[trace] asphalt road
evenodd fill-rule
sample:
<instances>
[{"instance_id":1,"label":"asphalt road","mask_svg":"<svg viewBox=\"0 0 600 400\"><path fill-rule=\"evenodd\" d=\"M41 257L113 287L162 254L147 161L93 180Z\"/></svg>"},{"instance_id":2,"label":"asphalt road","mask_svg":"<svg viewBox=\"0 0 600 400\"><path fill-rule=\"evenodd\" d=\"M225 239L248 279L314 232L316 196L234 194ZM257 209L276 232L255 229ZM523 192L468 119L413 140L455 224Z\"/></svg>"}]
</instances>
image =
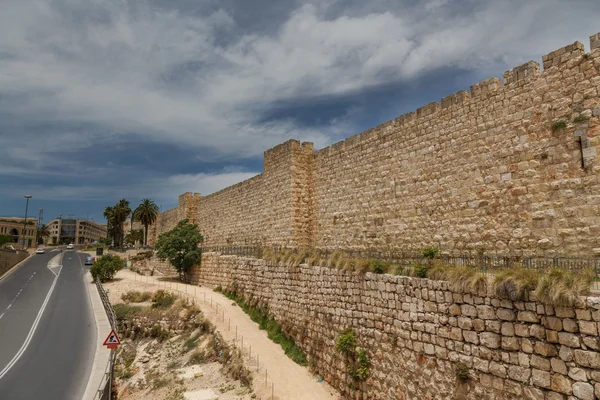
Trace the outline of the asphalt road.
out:
<instances>
[{"instance_id":1,"label":"asphalt road","mask_svg":"<svg viewBox=\"0 0 600 400\"><path fill-rule=\"evenodd\" d=\"M0 282L0 396L1 400L28 400L33 399L56 400L80 400L85 390L93 362L97 337L93 313L85 284L84 275L87 269L83 264L84 256L72 251L63 251L62 268L48 268L48 262L59 252L51 252L41 255L34 255L15 271ZM37 319L37 325L32 337L30 332ZM39 313L45 302L44 312Z\"/></svg>"}]
</instances>

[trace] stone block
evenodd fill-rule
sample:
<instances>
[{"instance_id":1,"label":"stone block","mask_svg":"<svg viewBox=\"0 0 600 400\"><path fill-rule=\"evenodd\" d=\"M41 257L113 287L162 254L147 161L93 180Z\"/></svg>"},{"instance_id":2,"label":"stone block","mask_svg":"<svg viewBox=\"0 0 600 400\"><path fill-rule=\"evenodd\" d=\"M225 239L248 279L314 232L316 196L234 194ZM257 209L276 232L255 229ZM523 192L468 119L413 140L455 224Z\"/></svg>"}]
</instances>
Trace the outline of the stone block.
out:
<instances>
[{"instance_id":1,"label":"stone block","mask_svg":"<svg viewBox=\"0 0 600 400\"><path fill-rule=\"evenodd\" d=\"M545 396L543 391L534 387L529 386L525 386L523 390L523 394L525 399L530 400L544 400Z\"/></svg>"},{"instance_id":2,"label":"stone block","mask_svg":"<svg viewBox=\"0 0 600 400\"><path fill-rule=\"evenodd\" d=\"M478 317L477 316L477 311L476 307L469 304L463 304L460 306L461 310L461 314L467 316L474 318Z\"/></svg>"},{"instance_id":3,"label":"stone block","mask_svg":"<svg viewBox=\"0 0 600 400\"><path fill-rule=\"evenodd\" d=\"M519 311L517 317L518 320L523 322L527 322L536 323L540 320L537 314L531 311Z\"/></svg>"},{"instance_id":4,"label":"stone block","mask_svg":"<svg viewBox=\"0 0 600 400\"><path fill-rule=\"evenodd\" d=\"M504 336L514 336L515 334L514 324L510 322L504 322L503 324L502 322L501 333Z\"/></svg>"},{"instance_id":5,"label":"stone block","mask_svg":"<svg viewBox=\"0 0 600 400\"><path fill-rule=\"evenodd\" d=\"M563 319L562 324L563 322L563 329L568 332L575 333L579 330L577 322L575 320L567 318L568 319Z\"/></svg>"},{"instance_id":6,"label":"stone block","mask_svg":"<svg viewBox=\"0 0 600 400\"><path fill-rule=\"evenodd\" d=\"M494 361L491 361L489 365L489 372L492 374L501 378L505 378L507 374L506 371L506 367L503 365Z\"/></svg>"},{"instance_id":7,"label":"stone block","mask_svg":"<svg viewBox=\"0 0 600 400\"><path fill-rule=\"evenodd\" d=\"M531 370L528 368L523 367L514 365L508 367L508 377L518 382L528 382L531 375Z\"/></svg>"},{"instance_id":8,"label":"stone block","mask_svg":"<svg viewBox=\"0 0 600 400\"><path fill-rule=\"evenodd\" d=\"M530 336L532 336L540 340L544 340L546 337L546 330L543 326L535 324L530 326Z\"/></svg>"},{"instance_id":9,"label":"stone block","mask_svg":"<svg viewBox=\"0 0 600 400\"><path fill-rule=\"evenodd\" d=\"M566 346L560 346L559 356L563 361L567 362L571 362L573 359L573 351L570 347Z\"/></svg>"},{"instance_id":10,"label":"stone block","mask_svg":"<svg viewBox=\"0 0 600 400\"><path fill-rule=\"evenodd\" d=\"M565 363L565 362L558 358L553 358L549 361L551 361L551 365L552 369L553 372L565 375L567 375L567 367Z\"/></svg>"},{"instance_id":11,"label":"stone block","mask_svg":"<svg viewBox=\"0 0 600 400\"><path fill-rule=\"evenodd\" d=\"M520 346L519 339L515 337L502 337L501 341L501 345L502 349L510 351L516 351L520 349Z\"/></svg>"},{"instance_id":12,"label":"stone block","mask_svg":"<svg viewBox=\"0 0 600 400\"><path fill-rule=\"evenodd\" d=\"M551 361L543 357L541 357L537 355L532 355L530 361L530 363L531 367L546 371L550 371L551 369Z\"/></svg>"},{"instance_id":13,"label":"stone block","mask_svg":"<svg viewBox=\"0 0 600 400\"><path fill-rule=\"evenodd\" d=\"M557 317L562 318L573 318L575 317L575 313L573 309L568 307L555 307L555 313Z\"/></svg>"},{"instance_id":14,"label":"stone block","mask_svg":"<svg viewBox=\"0 0 600 400\"><path fill-rule=\"evenodd\" d=\"M597 336L584 336L582 340L584 345L591 349L598 351L600 351L600 338Z\"/></svg>"},{"instance_id":15,"label":"stone block","mask_svg":"<svg viewBox=\"0 0 600 400\"><path fill-rule=\"evenodd\" d=\"M578 336L571 333L565 332L559 332L558 335L558 339L560 344L574 348L579 348L580 346L580 340Z\"/></svg>"},{"instance_id":16,"label":"stone block","mask_svg":"<svg viewBox=\"0 0 600 400\"><path fill-rule=\"evenodd\" d=\"M551 378L551 389L557 392L562 393L568 395L572 394L573 391L572 386L572 382L567 376L559 374L553 374Z\"/></svg>"},{"instance_id":17,"label":"stone block","mask_svg":"<svg viewBox=\"0 0 600 400\"><path fill-rule=\"evenodd\" d=\"M500 347L501 340L499 335L494 333L488 332L484 332L479 334L480 336L480 341L482 345L492 349L496 349Z\"/></svg>"},{"instance_id":18,"label":"stone block","mask_svg":"<svg viewBox=\"0 0 600 400\"><path fill-rule=\"evenodd\" d=\"M538 387L547 388L549 389L551 386L551 375L549 372L536 369L532 369L532 374L531 381L533 385Z\"/></svg>"},{"instance_id":19,"label":"stone block","mask_svg":"<svg viewBox=\"0 0 600 400\"><path fill-rule=\"evenodd\" d=\"M578 323L580 332L587 335L594 335L594 336L598 335L597 324L595 323L596 322L579 320Z\"/></svg>"},{"instance_id":20,"label":"stone block","mask_svg":"<svg viewBox=\"0 0 600 400\"><path fill-rule=\"evenodd\" d=\"M560 331L563 329L562 325L562 321L560 318L549 316L545 316L542 320L543 325L548 329L556 331Z\"/></svg>"},{"instance_id":21,"label":"stone block","mask_svg":"<svg viewBox=\"0 0 600 400\"><path fill-rule=\"evenodd\" d=\"M580 366L597 369L600 369L600 353L591 351L579 350L573 350L573 354L575 362Z\"/></svg>"},{"instance_id":22,"label":"stone block","mask_svg":"<svg viewBox=\"0 0 600 400\"><path fill-rule=\"evenodd\" d=\"M540 342L536 342L534 346L534 350L536 354L542 355L546 357L552 357L557 356L558 352L555 346L551 344Z\"/></svg>"},{"instance_id":23,"label":"stone block","mask_svg":"<svg viewBox=\"0 0 600 400\"><path fill-rule=\"evenodd\" d=\"M515 324L514 327L516 336L524 337L528 337L530 336L529 329L529 325L523 324Z\"/></svg>"},{"instance_id":24,"label":"stone block","mask_svg":"<svg viewBox=\"0 0 600 400\"><path fill-rule=\"evenodd\" d=\"M486 305L479 305L477 306L476 306L478 318L485 320L495 319L496 317L495 309L493 307Z\"/></svg>"},{"instance_id":25,"label":"stone block","mask_svg":"<svg viewBox=\"0 0 600 400\"><path fill-rule=\"evenodd\" d=\"M594 400L595 398L594 391L594 387L590 384L586 382L577 382L572 385L572 391L573 395L582 400Z\"/></svg>"},{"instance_id":26,"label":"stone block","mask_svg":"<svg viewBox=\"0 0 600 400\"><path fill-rule=\"evenodd\" d=\"M577 367L571 367L568 372L568 376L575 381L579 381L584 382L588 380L585 370L582 369Z\"/></svg>"},{"instance_id":27,"label":"stone block","mask_svg":"<svg viewBox=\"0 0 600 400\"><path fill-rule=\"evenodd\" d=\"M496 312L497 318L504 321L514 321L515 319L515 314L513 310L503 308L499 308Z\"/></svg>"},{"instance_id":28,"label":"stone block","mask_svg":"<svg viewBox=\"0 0 600 400\"><path fill-rule=\"evenodd\" d=\"M479 336L477 332L464 330L462 333L465 341L469 343L471 343L477 345L479 344Z\"/></svg>"}]
</instances>

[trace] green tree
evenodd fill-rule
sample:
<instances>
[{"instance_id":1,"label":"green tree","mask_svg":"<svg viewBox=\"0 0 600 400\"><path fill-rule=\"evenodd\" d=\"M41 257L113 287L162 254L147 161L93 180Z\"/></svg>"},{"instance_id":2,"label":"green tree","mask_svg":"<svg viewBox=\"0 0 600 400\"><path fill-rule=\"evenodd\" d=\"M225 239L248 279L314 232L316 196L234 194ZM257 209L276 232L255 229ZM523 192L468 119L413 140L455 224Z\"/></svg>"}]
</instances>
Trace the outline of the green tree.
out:
<instances>
[{"instance_id":1,"label":"green tree","mask_svg":"<svg viewBox=\"0 0 600 400\"><path fill-rule=\"evenodd\" d=\"M4 234L0 234L0 246L5 245L3 244L9 243L13 241L13 237L9 235Z\"/></svg>"},{"instance_id":2,"label":"green tree","mask_svg":"<svg viewBox=\"0 0 600 400\"><path fill-rule=\"evenodd\" d=\"M143 242L144 236L143 231L140 229L134 229L129 232L125 237L125 243L134 245L137 242Z\"/></svg>"},{"instance_id":3,"label":"green tree","mask_svg":"<svg viewBox=\"0 0 600 400\"><path fill-rule=\"evenodd\" d=\"M114 278L115 274L125 266L125 261L119 257L114 255L104 255L91 266L90 272L95 282L96 281L105 282Z\"/></svg>"},{"instance_id":4,"label":"green tree","mask_svg":"<svg viewBox=\"0 0 600 400\"><path fill-rule=\"evenodd\" d=\"M197 224L189 224L187 219L181 221L170 231L160 234L156 244L157 256L162 260L168 260L176 269L185 282L189 283L189 272L192 266L201 264L201 250L198 245L203 241L203 236L199 233Z\"/></svg>"},{"instance_id":5,"label":"green tree","mask_svg":"<svg viewBox=\"0 0 600 400\"><path fill-rule=\"evenodd\" d=\"M159 208L152 200L148 199L143 199L139 206L135 209L132 215L132 221L135 220L140 222L145 228L144 233L144 247L147 246L148 238L148 226L155 222L159 214Z\"/></svg>"},{"instance_id":6,"label":"green tree","mask_svg":"<svg viewBox=\"0 0 600 400\"><path fill-rule=\"evenodd\" d=\"M45 238L50 236L50 231L46 224L42 224L38 229L37 237L38 243L39 244L43 244Z\"/></svg>"}]
</instances>

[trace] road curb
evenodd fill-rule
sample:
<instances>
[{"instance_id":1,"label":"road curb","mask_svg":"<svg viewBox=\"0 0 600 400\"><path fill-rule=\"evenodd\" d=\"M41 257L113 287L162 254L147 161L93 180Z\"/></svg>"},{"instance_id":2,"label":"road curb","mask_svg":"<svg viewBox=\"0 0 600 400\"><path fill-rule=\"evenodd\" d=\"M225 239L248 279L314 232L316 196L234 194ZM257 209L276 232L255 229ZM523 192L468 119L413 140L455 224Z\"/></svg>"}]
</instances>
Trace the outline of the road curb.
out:
<instances>
[{"instance_id":1,"label":"road curb","mask_svg":"<svg viewBox=\"0 0 600 400\"><path fill-rule=\"evenodd\" d=\"M7 271L4 275L0 276L0 282L7 277L12 273L19 267L28 260L29 260L32 255L33 254L29 254L25 259L20 262L16 264Z\"/></svg>"},{"instance_id":2,"label":"road curb","mask_svg":"<svg viewBox=\"0 0 600 400\"><path fill-rule=\"evenodd\" d=\"M105 374L110 356L110 351L104 348L102 344L103 337L108 335L112 329L97 289L89 271L85 274L86 286L94 315L97 330L96 347L92 369L90 375L83 398L83 400L92 400L96 398L97 392L101 384Z\"/></svg>"}]
</instances>

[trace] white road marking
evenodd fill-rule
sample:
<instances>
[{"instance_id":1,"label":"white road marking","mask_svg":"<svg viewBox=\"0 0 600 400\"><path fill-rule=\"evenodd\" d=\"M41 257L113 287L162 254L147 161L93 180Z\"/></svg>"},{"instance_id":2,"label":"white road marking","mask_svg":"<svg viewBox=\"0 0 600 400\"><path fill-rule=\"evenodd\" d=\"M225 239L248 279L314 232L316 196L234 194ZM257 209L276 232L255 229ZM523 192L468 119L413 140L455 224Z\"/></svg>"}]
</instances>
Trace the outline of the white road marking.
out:
<instances>
[{"instance_id":1,"label":"white road marking","mask_svg":"<svg viewBox=\"0 0 600 400\"><path fill-rule=\"evenodd\" d=\"M3 313L1 314L0 315L0 320L4 315L4 313Z\"/></svg>"},{"instance_id":2,"label":"white road marking","mask_svg":"<svg viewBox=\"0 0 600 400\"><path fill-rule=\"evenodd\" d=\"M55 277L51 286L43 303L23 344L17 353L13 358L0 372L0 379L2 379L21 357L27 348L33 336L54 289L58 278L58 274L55 274ZM49 264L56 258L62 258L60 254L51 260L48 264ZM58 272L60 275L60 270Z\"/></svg>"}]
</instances>

